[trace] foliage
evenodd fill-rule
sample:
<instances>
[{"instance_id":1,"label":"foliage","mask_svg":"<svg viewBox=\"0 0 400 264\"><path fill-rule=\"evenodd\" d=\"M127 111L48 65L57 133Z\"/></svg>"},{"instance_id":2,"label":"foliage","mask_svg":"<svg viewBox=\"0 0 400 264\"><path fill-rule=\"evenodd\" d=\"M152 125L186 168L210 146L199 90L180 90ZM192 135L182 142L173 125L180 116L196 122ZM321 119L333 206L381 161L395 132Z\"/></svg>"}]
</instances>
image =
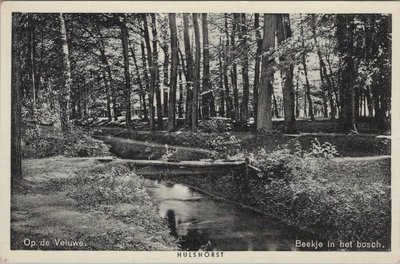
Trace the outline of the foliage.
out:
<instances>
[{"instance_id":1,"label":"foliage","mask_svg":"<svg viewBox=\"0 0 400 264\"><path fill-rule=\"evenodd\" d=\"M227 118L212 118L208 120L203 120L199 121L198 127L201 132L215 133L232 131L233 125L232 120Z\"/></svg>"},{"instance_id":2,"label":"foliage","mask_svg":"<svg viewBox=\"0 0 400 264\"><path fill-rule=\"evenodd\" d=\"M375 181L371 183L365 180L355 184L351 177L358 175L349 171L347 176L341 172L341 179L335 179L330 177L340 165L325 159L328 155L323 150L311 153L311 157L315 156L324 158L312 159L303 158L287 149L283 149L269 154L261 149L251 155L251 162L262 170L258 177L250 182L253 205L278 217L291 224L297 225L316 232L331 240L353 240L378 241L387 245L390 234L390 186L384 183ZM320 150L321 146L317 145L313 148ZM363 173L370 173L367 168ZM330 145L328 149L333 149ZM352 167L357 166L353 163Z\"/></svg>"},{"instance_id":3,"label":"foliage","mask_svg":"<svg viewBox=\"0 0 400 264\"><path fill-rule=\"evenodd\" d=\"M36 128L27 128L24 130L24 134L21 145L23 158L41 158L62 155L69 157L79 157L102 156L110 155L107 145L100 141L93 138L89 135L77 129L73 132L62 136L53 134L39 133L39 129L35 127Z\"/></svg>"}]
</instances>

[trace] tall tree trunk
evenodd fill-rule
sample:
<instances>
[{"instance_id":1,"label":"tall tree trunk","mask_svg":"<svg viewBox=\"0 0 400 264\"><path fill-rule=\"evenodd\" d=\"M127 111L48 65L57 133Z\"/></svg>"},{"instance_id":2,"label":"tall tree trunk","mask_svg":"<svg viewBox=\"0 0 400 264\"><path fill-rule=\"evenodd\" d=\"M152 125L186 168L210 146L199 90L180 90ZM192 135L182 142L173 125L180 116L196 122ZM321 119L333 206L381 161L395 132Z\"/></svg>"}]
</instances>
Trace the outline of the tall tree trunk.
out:
<instances>
[{"instance_id":1,"label":"tall tree trunk","mask_svg":"<svg viewBox=\"0 0 400 264\"><path fill-rule=\"evenodd\" d=\"M145 50L145 46L143 40L141 40L141 56L143 71L145 87L144 97L145 99L146 92L149 91L150 91L150 82L148 74L146 58ZM150 96L149 97L149 104L150 104L149 109L149 113L152 106L150 103ZM154 114L153 116L153 122L154 120ZM148 117L147 118L148 120Z\"/></svg>"},{"instance_id":2,"label":"tall tree trunk","mask_svg":"<svg viewBox=\"0 0 400 264\"><path fill-rule=\"evenodd\" d=\"M153 49L153 65L155 77L155 93L156 97L157 115L157 126L159 130L163 130L163 119L162 106L161 97L160 82L160 78L158 62L158 56L157 41L158 43L157 29L155 13L151 13L152 27L152 33L153 37L152 41Z\"/></svg>"},{"instance_id":3,"label":"tall tree trunk","mask_svg":"<svg viewBox=\"0 0 400 264\"><path fill-rule=\"evenodd\" d=\"M124 91L125 103L125 108L126 128L129 129L129 130L133 128L132 124L131 115L131 83L129 65L129 50L128 45L129 33L126 24L126 17L123 15L120 25L121 34L121 38L123 50L124 66L125 87Z\"/></svg>"},{"instance_id":4,"label":"tall tree trunk","mask_svg":"<svg viewBox=\"0 0 400 264\"><path fill-rule=\"evenodd\" d=\"M169 59L168 44L162 44L161 47L164 53L163 72L163 106L162 113L163 111L163 116L168 116L168 94L169 80L168 71Z\"/></svg>"},{"instance_id":5,"label":"tall tree trunk","mask_svg":"<svg viewBox=\"0 0 400 264\"><path fill-rule=\"evenodd\" d=\"M248 66L248 59L249 47L247 41L247 23L246 14L242 13L241 16L241 25L240 35L242 50L244 56L242 60L242 71L243 93L243 98L241 103L240 118L242 126L245 127L247 124L248 114L249 92L250 87L249 83Z\"/></svg>"},{"instance_id":6,"label":"tall tree trunk","mask_svg":"<svg viewBox=\"0 0 400 264\"><path fill-rule=\"evenodd\" d=\"M289 55L279 57L281 63L283 66L283 92L282 90L283 97L284 113L285 127L284 129L285 133L296 133L295 104L295 93L293 83L293 67L292 58L289 57ZM289 14L283 14L278 16L277 33L277 38L278 44L292 37L290 25Z\"/></svg>"},{"instance_id":7,"label":"tall tree trunk","mask_svg":"<svg viewBox=\"0 0 400 264\"><path fill-rule=\"evenodd\" d=\"M198 21L198 14L194 13L192 14L193 18L193 23L195 35L195 54L194 73L193 84L194 82L193 93L192 118L192 130L197 133L198 113L198 95L200 84L200 59L201 53L200 48L201 50L200 43L200 33Z\"/></svg>"},{"instance_id":8,"label":"tall tree trunk","mask_svg":"<svg viewBox=\"0 0 400 264\"><path fill-rule=\"evenodd\" d=\"M256 53L255 62L254 80L253 89L253 105L254 121L256 125L257 123L257 119L258 99L258 93L260 82L260 69L261 61L262 43L262 39L259 27L260 27L259 22L259 15L257 12L255 15L254 22L254 26L256 34L257 49Z\"/></svg>"},{"instance_id":9,"label":"tall tree trunk","mask_svg":"<svg viewBox=\"0 0 400 264\"><path fill-rule=\"evenodd\" d=\"M136 57L135 50L135 49L131 47L130 49L131 51L132 57L134 61L135 70L136 72L136 82L138 83L142 100L142 108L143 120L147 121L148 119L147 110L145 93L145 89L142 82L140 73Z\"/></svg>"},{"instance_id":10,"label":"tall tree trunk","mask_svg":"<svg viewBox=\"0 0 400 264\"><path fill-rule=\"evenodd\" d=\"M179 118L183 118L183 80L182 75L183 67L185 66L181 65L178 69L179 83L179 91L178 108L178 116Z\"/></svg>"},{"instance_id":11,"label":"tall tree trunk","mask_svg":"<svg viewBox=\"0 0 400 264\"><path fill-rule=\"evenodd\" d=\"M311 95L311 90L309 81L308 77L308 73L306 61L306 49L304 37L303 32L303 28L304 27L300 26L300 30L302 38L302 53L301 51L302 59L302 64L305 77L306 85L306 97L308 101L309 116L310 116L311 121L313 121L315 120L314 113L314 109L312 100Z\"/></svg>"},{"instance_id":12,"label":"tall tree trunk","mask_svg":"<svg viewBox=\"0 0 400 264\"><path fill-rule=\"evenodd\" d=\"M35 85L36 85L36 77L35 70L36 66L35 59L36 51L35 30L35 25L34 14L31 13L27 16L29 16L29 48L29 61L30 69L29 74L31 90L30 92L31 98L31 111L34 118L36 121L36 97L37 93Z\"/></svg>"},{"instance_id":13,"label":"tall tree trunk","mask_svg":"<svg viewBox=\"0 0 400 264\"><path fill-rule=\"evenodd\" d=\"M109 122L112 120L111 109L110 90L110 88L107 81L106 74L104 71L102 75L104 83L106 90L106 104L107 114L107 118Z\"/></svg>"},{"instance_id":14,"label":"tall tree trunk","mask_svg":"<svg viewBox=\"0 0 400 264\"><path fill-rule=\"evenodd\" d=\"M322 93L323 93L325 97L325 89L323 83L327 84L327 92L330 108L331 110L330 115L331 119L335 119L336 115L336 109L334 103L332 92L333 90L333 86L331 82L331 80L328 76L326 66L322 56L321 49L317 39L316 28L316 19L315 14L311 14L312 18L312 29L314 42L317 49L317 53L319 61L320 70L321 86ZM326 100L325 98L324 103Z\"/></svg>"},{"instance_id":15,"label":"tall tree trunk","mask_svg":"<svg viewBox=\"0 0 400 264\"><path fill-rule=\"evenodd\" d=\"M203 119L209 119L210 115L210 96L211 90L210 75L210 57L209 50L208 27L208 22L207 13L203 13L202 16L202 26L203 48L203 67L202 98L201 102L202 115Z\"/></svg>"},{"instance_id":16,"label":"tall tree trunk","mask_svg":"<svg viewBox=\"0 0 400 264\"><path fill-rule=\"evenodd\" d=\"M274 114L276 118L279 118L280 117L279 113L279 109L278 106L277 101L274 90L272 90L272 94L273 108Z\"/></svg>"},{"instance_id":17,"label":"tall tree trunk","mask_svg":"<svg viewBox=\"0 0 400 264\"><path fill-rule=\"evenodd\" d=\"M175 130L176 114L176 99L177 79L178 57L178 41L177 37L176 18L176 13L169 13L169 23L171 35L171 76L170 80L169 99L168 123L168 131L171 132Z\"/></svg>"},{"instance_id":18,"label":"tall tree trunk","mask_svg":"<svg viewBox=\"0 0 400 264\"><path fill-rule=\"evenodd\" d=\"M236 14L233 14L232 26L231 41L231 52L233 60L232 61L231 77L231 81L233 89L234 105L234 119L239 122L239 99L237 83L237 65L235 59L237 55L237 51L235 45L235 39L236 35L239 16L239 14L234 13Z\"/></svg>"},{"instance_id":19,"label":"tall tree trunk","mask_svg":"<svg viewBox=\"0 0 400 264\"><path fill-rule=\"evenodd\" d=\"M353 40L352 42L353 34L354 24L352 20L354 19L352 15L346 15L337 15L337 32L338 48L342 57L340 90L341 92L342 111L341 130L344 132L348 132L356 128L355 123L354 84L355 78L354 62L352 57L353 51Z\"/></svg>"},{"instance_id":20,"label":"tall tree trunk","mask_svg":"<svg viewBox=\"0 0 400 264\"><path fill-rule=\"evenodd\" d=\"M61 86L59 95L60 109L61 129L64 134L70 132L70 124L69 120L70 112L70 101L71 79L71 73L69 57L69 52L67 40L67 34L64 17L63 13L59 13L61 39L63 55L63 85Z\"/></svg>"},{"instance_id":21,"label":"tall tree trunk","mask_svg":"<svg viewBox=\"0 0 400 264\"><path fill-rule=\"evenodd\" d=\"M273 71L271 57L264 55L262 58L262 63L261 80L259 92L259 97L257 113L257 131L272 131L272 118L271 99L273 88L273 80L274 76ZM273 14L264 14L264 33L262 47L262 52L264 54L274 47L275 41L275 31L277 15Z\"/></svg>"},{"instance_id":22,"label":"tall tree trunk","mask_svg":"<svg viewBox=\"0 0 400 264\"><path fill-rule=\"evenodd\" d=\"M219 67L219 84L220 102L219 115L222 117L226 116L225 115L225 97L223 81L224 83L223 63L222 60L223 54L222 50L223 46L222 42L222 38L220 38L220 50L221 50L218 57Z\"/></svg>"},{"instance_id":23,"label":"tall tree trunk","mask_svg":"<svg viewBox=\"0 0 400 264\"><path fill-rule=\"evenodd\" d=\"M150 123L149 121L150 128L149 126L150 131L154 131L155 127L155 123L154 102L154 98L156 86L157 79L156 72L156 68L153 61L151 48L149 35L148 28L147 18L146 13L142 15L144 37L147 51L147 61L150 68L150 76L151 74L150 83L149 103Z\"/></svg>"},{"instance_id":24,"label":"tall tree trunk","mask_svg":"<svg viewBox=\"0 0 400 264\"><path fill-rule=\"evenodd\" d=\"M11 111L11 185L11 191L14 192L22 180L21 155L21 102L20 98L21 84L21 76L20 43L20 25L21 13L13 13L12 16L12 72Z\"/></svg>"},{"instance_id":25,"label":"tall tree trunk","mask_svg":"<svg viewBox=\"0 0 400 264\"><path fill-rule=\"evenodd\" d=\"M183 15L184 43L186 62L186 77L185 75L186 83L186 89L187 93L186 98L186 104L185 125L187 127L191 127L192 123L192 119L193 91L193 70L194 65L192 52L190 43L189 32L189 14L185 13Z\"/></svg>"},{"instance_id":26,"label":"tall tree trunk","mask_svg":"<svg viewBox=\"0 0 400 264\"><path fill-rule=\"evenodd\" d=\"M230 93L228 75L228 66L230 62L229 50L230 50L229 36L228 27L228 16L225 12L224 17L225 32L226 38L226 46L222 46L223 54L223 75L225 91L226 105L226 109L227 117L234 118L233 107L233 102Z\"/></svg>"}]
</instances>

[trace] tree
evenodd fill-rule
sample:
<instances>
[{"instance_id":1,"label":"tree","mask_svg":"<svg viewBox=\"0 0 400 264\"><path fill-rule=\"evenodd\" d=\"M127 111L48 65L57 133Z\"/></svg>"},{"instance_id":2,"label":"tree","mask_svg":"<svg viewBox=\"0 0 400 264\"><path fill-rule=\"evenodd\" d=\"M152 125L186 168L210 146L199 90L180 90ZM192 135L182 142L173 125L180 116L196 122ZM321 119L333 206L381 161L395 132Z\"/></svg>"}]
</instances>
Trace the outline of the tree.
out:
<instances>
[{"instance_id":1,"label":"tree","mask_svg":"<svg viewBox=\"0 0 400 264\"><path fill-rule=\"evenodd\" d=\"M64 84L60 87L60 93L59 97L60 109L61 129L64 134L69 132L70 130L69 118L70 114L70 101L71 79L71 73L69 57L69 51L68 46L66 29L64 17L63 13L59 13L60 29L61 37L63 60L63 80Z\"/></svg>"},{"instance_id":2,"label":"tree","mask_svg":"<svg viewBox=\"0 0 400 264\"><path fill-rule=\"evenodd\" d=\"M154 98L156 86L156 81L157 75L156 68L153 61L151 48L150 43L150 39L148 29L147 17L146 14L142 14L143 30L143 34L145 42L145 44L147 52L147 61L150 68L150 76L151 74L150 83L149 104L150 121L149 123L150 127L150 131L154 131L155 127L155 123L154 102Z\"/></svg>"},{"instance_id":3,"label":"tree","mask_svg":"<svg viewBox=\"0 0 400 264\"><path fill-rule=\"evenodd\" d=\"M304 35L303 27L301 24L300 28L301 36L302 36L301 41L302 48L301 55L301 60L306 83L305 87L306 99L307 97L309 111L308 111L311 121L314 121L315 119L314 115L313 102L311 96L311 90L309 81L308 77L308 73L306 61L306 49Z\"/></svg>"},{"instance_id":4,"label":"tree","mask_svg":"<svg viewBox=\"0 0 400 264\"><path fill-rule=\"evenodd\" d=\"M355 124L355 120L354 95L354 80L355 74L354 61L352 56L353 54L353 42L352 36L355 25L354 24L354 17L351 15L337 15L337 33L338 47L341 57L342 57L340 90L342 106L342 111L341 130L344 132L348 132L354 129L356 130Z\"/></svg>"},{"instance_id":5,"label":"tree","mask_svg":"<svg viewBox=\"0 0 400 264\"><path fill-rule=\"evenodd\" d=\"M186 111L185 122L187 127L190 127L192 124L192 115L193 109L192 111L193 99L193 77L194 65L189 36L189 17L188 19L189 14L185 13L183 15L184 43L186 60L186 84L187 90L186 88L187 93L186 98Z\"/></svg>"},{"instance_id":6,"label":"tree","mask_svg":"<svg viewBox=\"0 0 400 264\"><path fill-rule=\"evenodd\" d=\"M157 114L157 126L159 130L163 129L163 119L162 106L161 99L160 82L160 78L158 62L158 50L157 48L158 38L156 20L155 14L151 12L152 29L152 33L153 37L152 41L153 51L153 62L152 66L154 73L154 81L156 98Z\"/></svg>"},{"instance_id":7,"label":"tree","mask_svg":"<svg viewBox=\"0 0 400 264\"><path fill-rule=\"evenodd\" d=\"M247 23L246 14L242 13L244 14L241 14L241 18L240 25L241 23L240 36L239 35L240 40L242 49L242 59L241 63L242 69L243 91L243 98L241 103L240 116L240 120L243 127L245 127L247 123L248 115L249 92L249 79L248 66L249 62L248 58L249 48L247 38Z\"/></svg>"},{"instance_id":8,"label":"tree","mask_svg":"<svg viewBox=\"0 0 400 264\"><path fill-rule=\"evenodd\" d=\"M255 61L254 79L253 90L253 104L254 120L255 124L257 124L257 120L258 98L258 93L260 81L260 69L261 61L262 43L262 39L260 31L259 18L259 14L257 13L255 14L254 23L254 28L255 30L257 47Z\"/></svg>"},{"instance_id":9,"label":"tree","mask_svg":"<svg viewBox=\"0 0 400 264\"><path fill-rule=\"evenodd\" d=\"M274 47L275 41L275 32L277 15L273 14L264 14L264 19L262 51L263 55L262 57L261 74L261 81L259 89L258 101L257 118L257 130L262 131L272 131L272 121L271 100L273 88L273 76L272 61L268 53L270 49Z\"/></svg>"},{"instance_id":10,"label":"tree","mask_svg":"<svg viewBox=\"0 0 400 264\"><path fill-rule=\"evenodd\" d=\"M21 99L20 95L21 85L21 75L20 68L21 64L20 57L20 25L21 13L13 13L12 18L12 80L11 105L12 109L11 114L11 176L12 191L16 189L15 187L19 185L22 179L21 158Z\"/></svg>"},{"instance_id":11,"label":"tree","mask_svg":"<svg viewBox=\"0 0 400 264\"><path fill-rule=\"evenodd\" d=\"M295 114L295 95L293 83L293 69L294 67L292 62L293 60L287 52L285 55L280 57L280 62L283 69L283 88L282 95L283 93L284 114L285 126L284 131L287 133L296 133ZM291 38L291 32L289 14L278 15L277 23L278 21L277 30L277 39L278 43L282 44L287 39Z\"/></svg>"},{"instance_id":12,"label":"tree","mask_svg":"<svg viewBox=\"0 0 400 264\"><path fill-rule=\"evenodd\" d=\"M198 14L194 13L192 15L193 19L193 23L195 36L195 55L194 72L194 76L193 80L194 84L193 93L192 116L192 130L197 133L198 111L198 95L200 84L200 59L201 53L200 48L201 50L200 43L200 36L198 20Z\"/></svg>"},{"instance_id":13,"label":"tree","mask_svg":"<svg viewBox=\"0 0 400 264\"><path fill-rule=\"evenodd\" d=\"M169 100L168 123L168 131L171 132L175 130L176 114L176 97L177 81L178 59L178 41L177 37L176 18L176 13L169 13L169 21L171 36L171 72L170 79Z\"/></svg>"},{"instance_id":14,"label":"tree","mask_svg":"<svg viewBox=\"0 0 400 264\"><path fill-rule=\"evenodd\" d=\"M202 101L201 99L202 104L201 106L203 119L208 119L210 116L210 108L212 92L211 88L210 77L210 55L209 51L208 26L208 22L207 13L202 13L202 25L203 47L203 72L202 95Z\"/></svg>"},{"instance_id":15,"label":"tree","mask_svg":"<svg viewBox=\"0 0 400 264\"><path fill-rule=\"evenodd\" d=\"M136 74L136 82L138 83L140 90L140 94L142 102L143 120L147 121L148 119L146 101L146 96L145 89L142 82L140 73L136 57L135 50L135 49L131 47L131 52L134 63ZM147 71L146 69L146 73L147 75ZM146 81L146 78L145 79Z\"/></svg>"}]
</instances>

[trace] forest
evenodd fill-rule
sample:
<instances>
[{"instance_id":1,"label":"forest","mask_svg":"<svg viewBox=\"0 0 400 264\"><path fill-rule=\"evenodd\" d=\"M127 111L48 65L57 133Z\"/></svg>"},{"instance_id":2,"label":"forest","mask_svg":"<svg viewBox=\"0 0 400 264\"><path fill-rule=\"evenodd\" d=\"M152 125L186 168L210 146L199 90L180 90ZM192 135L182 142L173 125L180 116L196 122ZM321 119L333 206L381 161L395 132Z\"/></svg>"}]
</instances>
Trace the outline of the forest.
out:
<instances>
[{"instance_id":1,"label":"forest","mask_svg":"<svg viewBox=\"0 0 400 264\"><path fill-rule=\"evenodd\" d=\"M178 170L162 180L195 188L269 214L283 223L309 233L306 237L318 237L331 241L379 241L381 252L390 249L391 197L391 134L392 18L390 14L222 13L12 13L12 77L11 84L12 104L11 115L12 249L25 249L23 239L28 235L34 238L55 237L67 224L70 235L86 240L85 250L218 250L218 242L204 238L194 246L189 243L189 233L178 237L179 225L186 225L170 210L160 217L157 199L145 193L148 175L161 175L158 165L178 168L183 161L188 167L183 177ZM80 221L92 221L88 229L80 230ZM283 233L285 241L291 241L293 233ZM150 164L141 175L140 164ZM282 250L294 250L289 242ZM98 236L98 229L104 230L104 236ZM43 223L51 223L45 231ZM234 164L228 171L225 164ZM260 237L261 231L252 231Z\"/></svg>"},{"instance_id":2,"label":"forest","mask_svg":"<svg viewBox=\"0 0 400 264\"><path fill-rule=\"evenodd\" d=\"M110 121L125 116L127 129L136 129L130 120L135 117L148 122L146 129L176 131L180 126L196 132L199 120L206 120L215 117L224 117L232 119L238 129L246 130L271 131L273 118L285 118L284 133L296 133L296 119L308 119L312 121L322 118L340 121L340 132L357 131L357 121L366 120L374 124L381 131L388 131L390 127L391 69L391 21L389 15L289 14L84 14L32 14L14 15L17 50L14 60L14 88L19 90L23 118L36 122L49 123L60 121L63 131L69 130L71 120L105 117ZM167 125L163 122L163 118L168 119Z\"/></svg>"}]
</instances>

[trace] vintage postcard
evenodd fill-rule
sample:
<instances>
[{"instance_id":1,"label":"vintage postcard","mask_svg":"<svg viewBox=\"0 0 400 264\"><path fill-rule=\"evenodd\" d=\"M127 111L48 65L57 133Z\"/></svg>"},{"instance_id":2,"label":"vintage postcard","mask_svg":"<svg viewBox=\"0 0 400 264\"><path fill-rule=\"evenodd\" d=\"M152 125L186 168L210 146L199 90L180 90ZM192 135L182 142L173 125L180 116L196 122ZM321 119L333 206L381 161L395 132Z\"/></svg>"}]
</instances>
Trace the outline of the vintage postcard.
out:
<instances>
[{"instance_id":1,"label":"vintage postcard","mask_svg":"<svg viewBox=\"0 0 400 264\"><path fill-rule=\"evenodd\" d=\"M282 2L110 1L6 1L1 4L1 98L0 263L47 263L51 262L86 263L400 263L399 202L399 82L400 2L389 1L369 2Z\"/></svg>"}]
</instances>

